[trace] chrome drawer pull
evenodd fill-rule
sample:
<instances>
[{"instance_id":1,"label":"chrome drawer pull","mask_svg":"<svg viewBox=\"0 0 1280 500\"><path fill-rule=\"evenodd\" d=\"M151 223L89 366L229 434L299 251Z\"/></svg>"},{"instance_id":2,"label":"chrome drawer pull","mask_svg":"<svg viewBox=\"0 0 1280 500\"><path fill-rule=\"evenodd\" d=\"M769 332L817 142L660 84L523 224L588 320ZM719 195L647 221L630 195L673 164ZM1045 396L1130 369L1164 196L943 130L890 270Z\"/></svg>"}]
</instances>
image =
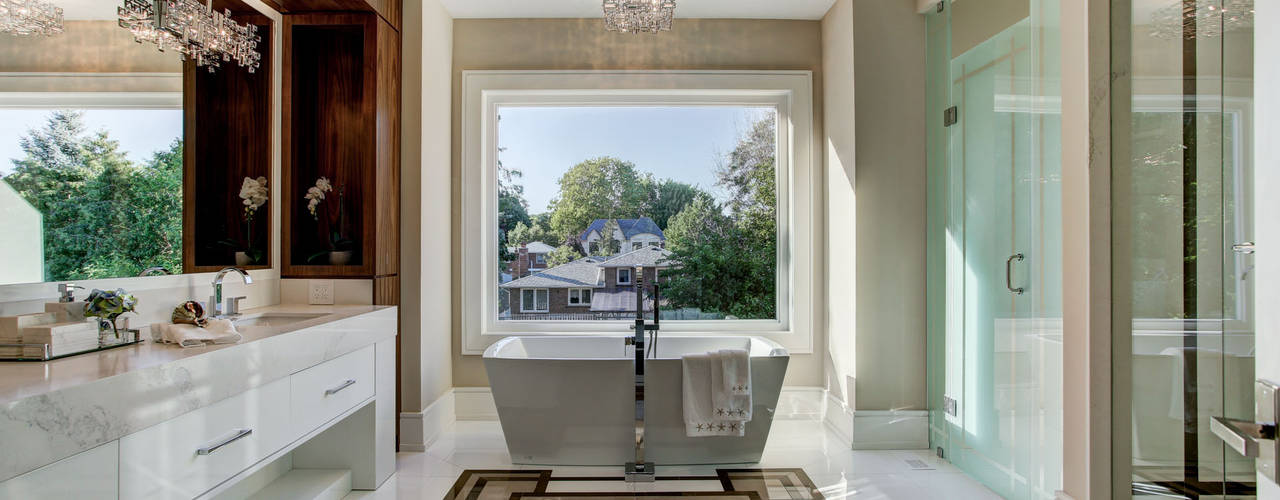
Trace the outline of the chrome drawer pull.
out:
<instances>
[{"instance_id":1,"label":"chrome drawer pull","mask_svg":"<svg viewBox=\"0 0 1280 500\"><path fill-rule=\"evenodd\" d=\"M340 385L336 387L325 390L325 396L333 395L355 384L357 380L353 379L349 379Z\"/></svg>"},{"instance_id":2,"label":"chrome drawer pull","mask_svg":"<svg viewBox=\"0 0 1280 500\"><path fill-rule=\"evenodd\" d=\"M215 444L197 449L197 455L209 455L220 448L231 443L247 436L251 434L254 430L245 428L247 429L238 429L231 435Z\"/></svg>"}]
</instances>

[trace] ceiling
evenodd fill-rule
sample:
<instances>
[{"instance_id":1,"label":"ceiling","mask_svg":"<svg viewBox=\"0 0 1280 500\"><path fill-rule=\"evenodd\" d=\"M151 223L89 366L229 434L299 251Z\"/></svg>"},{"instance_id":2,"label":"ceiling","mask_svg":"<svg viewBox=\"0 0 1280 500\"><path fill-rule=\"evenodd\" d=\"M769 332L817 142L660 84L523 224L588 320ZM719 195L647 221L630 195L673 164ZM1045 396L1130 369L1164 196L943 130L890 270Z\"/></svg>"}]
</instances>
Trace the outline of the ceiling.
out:
<instances>
[{"instance_id":1,"label":"ceiling","mask_svg":"<svg viewBox=\"0 0 1280 500\"><path fill-rule=\"evenodd\" d=\"M64 19L69 20L117 20L116 8L124 2L107 0L50 0L53 4L64 9Z\"/></svg>"},{"instance_id":2,"label":"ceiling","mask_svg":"<svg viewBox=\"0 0 1280 500\"><path fill-rule=\"evenodd\" d=\"M836 0L677 0L676 18L740 18L763 19L797 19L814 20L821 19ZM601 18L602 0L439 0L453 18Z\"/></svg>"}]
</instances>

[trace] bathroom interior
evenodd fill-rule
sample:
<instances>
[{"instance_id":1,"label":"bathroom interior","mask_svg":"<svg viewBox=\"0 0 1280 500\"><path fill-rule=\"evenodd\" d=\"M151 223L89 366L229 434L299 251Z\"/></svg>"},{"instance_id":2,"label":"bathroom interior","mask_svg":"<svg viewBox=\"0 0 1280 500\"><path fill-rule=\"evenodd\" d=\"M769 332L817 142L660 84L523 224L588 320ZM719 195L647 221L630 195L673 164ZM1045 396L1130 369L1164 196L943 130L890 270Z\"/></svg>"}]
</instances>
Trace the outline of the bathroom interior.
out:
<instances>
[{"instance_id":1,"label":"bathroom interior","mask_svg":"<svg viewBox=\"0 0 1280 500\"><path fill-rule=\"evenodd\" d=\"M1280 213L1278 170L1280 111L1280 68L1266 59L1279 45L1280 4L1253 0L10 0L0 4L0 498L389 499L511 500L706 496L729 499L1279 499L1276 426L1280 397L1280 312L1266 302L1280 291L1280 262L1267 254L1280 232L1262 213Z\"/></svg>"}]
</instances>

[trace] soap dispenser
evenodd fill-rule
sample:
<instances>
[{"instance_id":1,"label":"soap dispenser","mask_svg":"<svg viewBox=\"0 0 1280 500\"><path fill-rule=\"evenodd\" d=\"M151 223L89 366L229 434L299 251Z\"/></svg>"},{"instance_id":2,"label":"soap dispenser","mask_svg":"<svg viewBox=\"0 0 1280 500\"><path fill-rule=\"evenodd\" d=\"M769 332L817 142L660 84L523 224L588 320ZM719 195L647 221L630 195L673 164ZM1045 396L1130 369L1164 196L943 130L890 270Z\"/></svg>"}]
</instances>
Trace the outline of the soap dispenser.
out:
<instances>
[{"instance_id":1,"label":"soap dispenser","mask_svg":"<svg viewBox=\"0 0 1280 500\"><path fill-rule=\"evenodd\" d=\"M85 288L71 283L62 283L58 285L59 297L58 302L45 304L45 312L51 312L57 314L58 318L57 322L76 322L86 320L85 311L86 301L79 301L75 300L75 289L83 289Z\"/></svg>"}]
</instances>

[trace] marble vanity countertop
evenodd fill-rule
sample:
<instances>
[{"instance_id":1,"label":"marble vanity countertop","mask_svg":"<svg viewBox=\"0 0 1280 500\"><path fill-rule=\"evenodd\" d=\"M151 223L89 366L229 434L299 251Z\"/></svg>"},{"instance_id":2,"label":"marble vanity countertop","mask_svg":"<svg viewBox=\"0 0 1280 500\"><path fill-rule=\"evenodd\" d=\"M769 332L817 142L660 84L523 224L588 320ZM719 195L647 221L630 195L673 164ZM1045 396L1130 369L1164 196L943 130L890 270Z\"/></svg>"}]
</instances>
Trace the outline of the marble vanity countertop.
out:
<instances>
[{"instance_id":1,"label":"marble vanity countertop","mask_svg":"<svg viewBox=\"0 0 1280 500\"><path fill-rule=\"evenodd\" d=\"M152 342L45 362L0 362L0 442L5 450L22 452L0 453L0 482L12 477L116 439L396 335L398 310L392 306L335 306L277 305L243 311L245 316L264 314L323 314L279 326L250 326L238 328L243 337L239 343L190 348Z\"/></svg>"}]
</instances>

